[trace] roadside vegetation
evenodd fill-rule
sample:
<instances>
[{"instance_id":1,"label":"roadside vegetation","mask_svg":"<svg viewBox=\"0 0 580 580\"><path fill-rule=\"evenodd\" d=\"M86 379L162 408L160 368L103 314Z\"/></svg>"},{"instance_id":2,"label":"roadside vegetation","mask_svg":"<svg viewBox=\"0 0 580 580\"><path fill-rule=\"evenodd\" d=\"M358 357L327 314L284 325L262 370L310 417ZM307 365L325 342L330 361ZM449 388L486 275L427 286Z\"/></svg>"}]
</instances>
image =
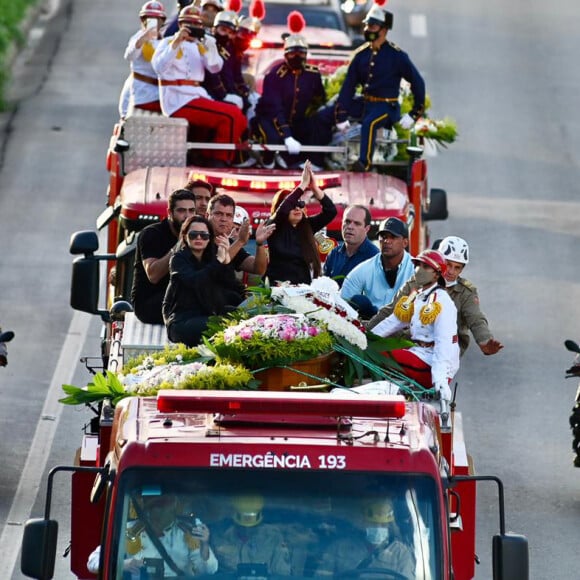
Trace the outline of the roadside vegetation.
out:
<instances>
[{"instance_id":1,"label":"roadside vegetation","mask_svg":"<svg viewBox=\"0 0 580 580\"><path fill-rule=\"evenodd\" d=\"M7 106L6 99L6 92L10 76L9 65L11 64L8 62L13 45L17 48L23 44L25 40L21 30L21 24L24 19L29 7L38 3L38 0L0 0L0 110L5 110Z\"/></svg>"}]
</instances>

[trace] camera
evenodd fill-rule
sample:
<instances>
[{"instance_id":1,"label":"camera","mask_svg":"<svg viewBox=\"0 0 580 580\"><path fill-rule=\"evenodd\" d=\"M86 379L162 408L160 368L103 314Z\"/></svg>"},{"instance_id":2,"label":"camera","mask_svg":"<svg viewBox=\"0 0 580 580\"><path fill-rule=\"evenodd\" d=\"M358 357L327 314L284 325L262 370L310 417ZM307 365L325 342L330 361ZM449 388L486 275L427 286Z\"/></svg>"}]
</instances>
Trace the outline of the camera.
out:
<instances>
[{"instance_id":1,"label":"camera","mask_svg":"<svg viewBox=\"0 0 580 580\"><path fill-rule=\"evenodd\" d=\"M205 32L204 28L199 27L187 26L187 30L189 35L192 37L200 40L204 38L205 34Z\"/></svg>"}]
</instances>

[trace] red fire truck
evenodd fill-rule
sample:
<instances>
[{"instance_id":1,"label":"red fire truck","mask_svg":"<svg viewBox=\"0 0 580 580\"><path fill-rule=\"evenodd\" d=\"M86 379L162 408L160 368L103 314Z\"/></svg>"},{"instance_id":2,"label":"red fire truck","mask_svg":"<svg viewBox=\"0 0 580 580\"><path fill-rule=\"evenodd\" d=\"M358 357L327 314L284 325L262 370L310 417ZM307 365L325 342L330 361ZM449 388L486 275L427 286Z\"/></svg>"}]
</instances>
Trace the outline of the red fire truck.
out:
<instances>
[{"instance_id":1,"label":"red fire truck","mask_svg":"<svg viewBox=\"0 0 580 580\"><path fill-rule=\"evenodd\" d=\"M26 577L52 579L56 553L58 523L50 515L51 492L61 472L72 472L71 523L71 569L78 578L94 578L87 570L87 558L99 547L98 569L101 579L192 577L223 579L270 579L319 577L325 569L325 577L349 579L466 580L475 577L476 484L485 481L498 485L499 533L493 537L493 576L495 580L528 580L528 549L525 537L506 532L502 483L497 477L474 475L474 464L465 447L460 413L451 412L450 428L442 429L437 411L426 402L407 402L402 396L246 391L161 391L158 396L125 398L114 408L105 404L101 410L99 434L85 435L75 466L56 466L50 473L44 518L29 520L25 525L21 568ZM185 544L192 550L200 544L188 543L202 524L210 530L209 544L217 560L217 572L206 574L180 568ZM182 541L157 549L159 538L151 540L156 501L173 506L172 525L165 528L165 534L178 534ZM255 561L236 542L257 541ZM273 563L276 550L283 550L284 573ZM382 532L380 544L365 539L379 528ZM137 567L136 576L126 571Z\"/></svg>"}]
</instances>

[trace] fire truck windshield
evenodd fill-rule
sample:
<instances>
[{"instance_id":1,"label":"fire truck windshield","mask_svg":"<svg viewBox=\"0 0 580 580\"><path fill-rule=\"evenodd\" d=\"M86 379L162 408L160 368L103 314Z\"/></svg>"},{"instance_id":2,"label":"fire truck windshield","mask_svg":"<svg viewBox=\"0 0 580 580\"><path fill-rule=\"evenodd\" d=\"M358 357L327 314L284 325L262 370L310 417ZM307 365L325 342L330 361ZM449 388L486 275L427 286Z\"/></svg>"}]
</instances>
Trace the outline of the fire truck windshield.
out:
<instances>
[{"instance_id":1,"label":"fire truck windshield","mask_svg":"<svg viewBox=\"0 0 580 580\"><path fill-rule=\"evenodd\" d=\"M442 577L441 532L441 502L434 479L421 475L326 470L148 469L129 469L120 476L118 497L112 509L112 533L105 558L110 578L212 577L218 579L244 579L311 578L412 579L435 580Z\"/></svg>"}]
</instances>

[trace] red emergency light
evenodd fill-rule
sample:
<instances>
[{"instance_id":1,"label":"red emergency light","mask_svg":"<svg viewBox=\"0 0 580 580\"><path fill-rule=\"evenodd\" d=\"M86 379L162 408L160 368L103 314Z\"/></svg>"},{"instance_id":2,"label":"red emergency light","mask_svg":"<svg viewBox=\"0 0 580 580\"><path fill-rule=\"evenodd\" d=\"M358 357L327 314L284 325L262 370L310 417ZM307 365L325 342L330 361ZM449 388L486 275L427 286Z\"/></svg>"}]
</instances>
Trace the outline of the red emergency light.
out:
<instances>
[{"instance_id":1,"label":"red emergency light","mask_svg":"<svg viewBox=\"0 0 580 580\"><path fill-rule=\"evenodd\" d=\"M300 184L301 176L277 175L263 175L259 173L238 173L231 171L226 174L212 171L192 171L189 175L189 180L201 180L209 182L215 187L219 187L231 190L260 191L277 191L281 189L294 189ZM326 175L321 175L316 178L316 182L319 187L323 189L333 187L337 187L341 185L341 178L339 174L335 173L330 173Z\"/></svg>"},{"instance_id":2,"label":"red emergency light","mask_svg":"<svg viewBox=\"0 0 580 580\"><path fill-rule=\"evenodd\" d=\"M357 397L310 393L305 393L298 395L285 392L257 392L203 391L161 390L157 396L157 410L163 413L210 413L268 415L293 415L335 417L402 418L405 414L405 398L398 395L388 396L368 395Z\"/></svg>"}]
</instances>

